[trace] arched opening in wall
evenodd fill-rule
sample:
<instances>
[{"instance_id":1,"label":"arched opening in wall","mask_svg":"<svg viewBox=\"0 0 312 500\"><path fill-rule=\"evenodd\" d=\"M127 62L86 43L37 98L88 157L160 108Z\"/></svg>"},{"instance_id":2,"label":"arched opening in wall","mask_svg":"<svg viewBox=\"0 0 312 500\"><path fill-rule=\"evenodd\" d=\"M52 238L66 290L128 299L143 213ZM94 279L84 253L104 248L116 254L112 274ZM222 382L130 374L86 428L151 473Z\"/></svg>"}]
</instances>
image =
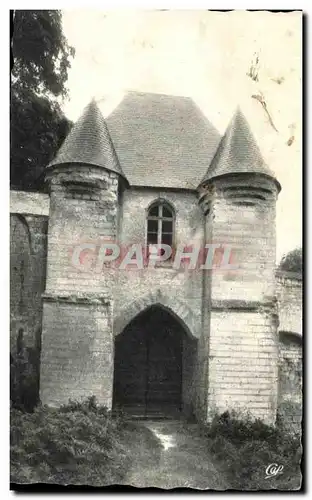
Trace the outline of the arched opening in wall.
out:
<instances>
[{"instance_id":1,"label":"arched opening in wall","mask_svg":"<svg viewBox=\"0 0 312 500\"><path fill-rule=\"evenodd\" d=\"M10 318L11 340L11 352L16 352L16 341L19 327L26 328L31 316L30 312L33 302L33 298L29 284L29 280L31 277L31 261L32 257L30 232L27 222L24 217L18 214L11 214L10 217Z\"/></svg>"},{"instance_id":2,"label":"arched opening in wall","mask_svg":"<svg viewBox=\"0 0 312 500\"><path fill-rule=\"evenodd\" d=\"M177 418L183 415L191 416L193 412L193 401L194 393L193 389L195 373L197 341L189 336L182 323L169 310L158 304L147 308L133 319L116 338L115 343L114 376L113 405L114 410L121 410L134 416L143 417Z\"/></svg>"}]
</instances>

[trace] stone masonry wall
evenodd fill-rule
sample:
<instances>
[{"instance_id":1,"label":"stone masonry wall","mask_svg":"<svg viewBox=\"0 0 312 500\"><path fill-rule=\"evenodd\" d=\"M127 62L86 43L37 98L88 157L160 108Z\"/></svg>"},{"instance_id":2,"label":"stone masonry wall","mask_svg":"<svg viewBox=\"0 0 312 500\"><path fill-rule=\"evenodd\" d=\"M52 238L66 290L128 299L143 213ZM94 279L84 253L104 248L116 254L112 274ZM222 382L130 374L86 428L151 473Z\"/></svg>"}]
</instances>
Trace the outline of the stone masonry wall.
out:
<instances>
[{"instance_id":1,"label":"stone masonry wall","mask_svg":"<svg viewBox=\"0 0 312 500\"><path fill-rule=\"evenodd\" d=\"M40 395L43 403L55 405L73 399L95 395L101 403L111 407L113 375L113 351L112 328L114 272L109 269L105 273L97 272L94 268L98 251L99 237L115 239L117 231L118 185L118 175L92 166L75 165L54 171L51 176L50 214L48 234L48 250L47 283L44 299L41 368ZM82 251L81 245L92 244L91 248ZM73 261L73 254L78 248L77 259Z\"/></svg>"},{"instance_id":2,"label":"stone masonry wall","mask_svg":"<svg viewBox=\"0 0 312 500\"><path fill-rule=\"evenodd\" d=\"M49 197L38 193L28 193L14 191L10 193L10 312L10 349L13 354L16 349L16 341L19 328L24 328L24 341L28 347L37 347L40 342L42 315L42 305L41 296L45 288L47 233Z\"/></svg>"},{"instance_id":3,"label":"stone masonry wall","mask_svg":"<svg viewBox=\"0 0 312 500\"><path fill-rule=\"evenodd\" d=\"M266 195L268 199L259 201L255 199L253 205L237 201L224 194L224 190L234 188L238 189L243 188L247 183L247 189L251 191L250 196L252 201L253 190L263 189L272 190L272 182L262 179L253 181L254 186L249 186L246 180L219 181L216 185L216 192L214 196L212 213L210 219L212 226L212 243L229 244L232 250L232 262L237 268L228 271L223 269L217 270L212 273L212 280L213 300L232 300L261 301L271 299L275 294L275 278L274 273L276 256L275 252L276 238L275 220L276 212L276 201L274 195Z\"/></svg>"},{"instance_id":4,"label":"stone masonry wall","mask_svg":"<svg viewBox=\"0 0 312 500\"><path fill-rule=\"evenodd\" d=\"M160 198L164 198L173 206L176 218L175 223L175 247L180 244L189 245L193 243L203 244L203 217L197 202L196 195L188 192L162 191L145 188L124 191L119 239L122 246L137 244L145 244L146 221L147 211L150 204ZM171 265L162 265L153 269L147 268L142 271L136 269L130 270L120 270L116 273L114 315L121 316L131 303L158 290L164 296L170 297L172 301L176 299L192 310L197 323L192 334L197 337L200 330L201 321L202 287L202 277L199 271L186 271L182 269L173 269Z\"/></svg>"},{"instance_id":5,"label":"stone masonry wall","mask_svg":"<svg viewBox=\"0 0 312 500\"><path fill-rule=\"evenodd\" d=\"M302 417L302 384L303 380L302 351L302 278L299 274L283 272L277 272L277 292L279 316L279 380L278 407L279 413L283 420L284 424L295 430L300 430Z\"/></svg>"},{"instance_id":6,"label":"stone masonry wall","mask_svg":"<svg viewBox=\"0 0 312 500\"><path fill-rule=\"evenodd\" d=\"M232 262L237 268L212 270L205 289L211 312L209 327L206 323L204 335L208 338L208 371L207 375L208 397L208 419L212 418L214 411L236 410L243 413L247 412L254 418L260 418L269 423L274 423L277 406L277 374L278 351L277 326L275 295L275 201L274 186L266 179L238 179L231 181L216 181L210 211L207 215L206 227L211 226L211 236L213 243L230 244L232 249Z\"/></svg>"},{"instance_id":7,"label":"stone masonry wall","mask_svg":"<svg viewBox=\"0 0 312 500\"><path fill-rule=\"evenodd\" d=\"M278 272L276 277L277 285L276 293L277 293L279 316L279 332L291 332L302 336L302 277L299 275L294 273Z\"/></svg>"},{"instance_id":8,"label":"stone masonry wall","mask_svg":"<svg viewBox=\"0 0 312 500\"><path fill-rule=\"evenodd\" d=\"M58 301L44 301L44 327L42 349L40 391L41 401L52 406L56 406L67 403L69 399L80 400L92 395L96 397L99 403L110 407L112 394L113 360L112 320L111 304L108 300L101 303L95 303L80 301L73 302L64 300L64 302Z\"/></svg>"},{"instance_id":9,"label":"stone masonry wall","mask_svg":"<svg viewBox=\"0 0 312 500\"><path fill-rule=\"evenodd\" d=\"M212 312L211 319L211 335L209 349L209 387L208 392L209 410L213 415L214 411L222 412L231 409L244 413L249 412L252 416L260 418L271 423L276 410L277 358L276 326L272 323L271 318L264 313L253 311L221 310Z\"/></svg>"},{"instance_id":10,"label":"stone masonry wall","mask_svg":"<svg viewBox=\"0 0 312 500\"><path fill-rule=\"evenodd\" d=\"M198 393L205 388L199 388L200 372L198 357L201 351L198 345L201 336L202 306L202 271L196 270L173 269L171 264L163 264L152 269L147 268L142 271L136 270L118 270L115 289L114 315L119 325L118 317L132 319L128 314L129 309L136 315L147 306L157 302L169 308L189 329L188 335L194 338L184 351L184 364L183 399L187 407L185 411L195 411L198 415ZM161 198L167 201L173 208L175 216L174 249L183 244L186 248L195 245L204 246L204 219L195 193L170 190L140 189L139 188L124 191L120 220L120 242L122 246L126 246L138 243L144 246L146 234L146 219L149 206L154 202ZM119 327L114 330L115 335L121 332ZM188 363L185 356L189 357ZM137 307L131 306L137 303Z\"/></svg>"},{"instance_id":11,"label":"stone masonry wall","mask_svg":"<svg viewBox=\"0 0 312 500\"><path fill-rule=\"evenodd\" d=\"M44 400L53 403L93 393L105 404L110 404L112 379L113 349L113 324L117 335L120 329L118 319L137 314L142 308L158 301L173 311L183 320L193 337L194 355L184 390L186 400L195 402L197 414L202 417L209 392L209 408L223 410L229 405L249 410L266 419L274 407L277 372L274 366L277 346L274 323L276 318L261 306L273 294L274 284L271 278L274 232L269 226L274 224L274 210L232 207L220 200L208 222L205 237L203 216L193 193L144 189L125 190L118 202L118 181L115 174L101 173L96 169L88 169L88 179L92 183L80 190L65 181L74 178L71 173L57 176L52 190L49 238L48 280L45 288L49 195L11 191L10 207L11 285L10 291L11 351L15 350L18 328L24 327L26 344L34 347L38 341L35 333L41 330L42 316L42 294L45 290L44 335L42 393ZM146 210L160 196L171 203L176 213L176 243L221 242L234 243L242 262L248 262L248 272L240 275L235 271L208 273L178 271L164 265L153 270L127 272L106 268L94 273L101 239L119 240L122 245L144 242ZM290 343L282 333L279 345L279 408L291 402L301 405L301 345L294 336ZM296 277L284 274L276 277L279 320L279 331L302 335L302 281ZM98 246L85 251L78 266L74 267L71 259L75 245L90 242ZM213 293L202 302L202 279ZM260 243L263 252L268 251L268 262L263 253L257 261L255 254ZM76 180L85 179L84 170L75 172ZM95 188L92 179L96 184L100 175L101 189ZM83 355L79 364L76 352ZM205 325L202 337L202 320Z\"/></svg>"},{"instance_id":12,"label":"stone masonry wall","mask_svg":"<svg viewBox=\"0 0 312 500\"><path fill-rule=\"evenodd\" d=\"M48 260L46 293L62 293L81 292L98 293L102 296L106 294L111 295L113 276L107 269L104 273L96 271L98 251L101 240L106 238L116 241L117 231L118 175L112 172L101 171L94 167L81 167L75 166L53 175L50 199L50 209L48 241ZM91 248L85 248L87 244L91 244Z\"/></svg>"},{"instance_id":13,"label":"stone masonry wall","mask_svg":"<svg viewBox=\"0 0 312 500\"><path fill-rule=\"evenodd\" d=\"M284 424L297 430L300 427L302 418L302 380L303 376L302 371L302 339L297 335L283 333L280 334L279 355L279 379L278 408L280 416L283 418Z\"/></svg>"}]
</instances>

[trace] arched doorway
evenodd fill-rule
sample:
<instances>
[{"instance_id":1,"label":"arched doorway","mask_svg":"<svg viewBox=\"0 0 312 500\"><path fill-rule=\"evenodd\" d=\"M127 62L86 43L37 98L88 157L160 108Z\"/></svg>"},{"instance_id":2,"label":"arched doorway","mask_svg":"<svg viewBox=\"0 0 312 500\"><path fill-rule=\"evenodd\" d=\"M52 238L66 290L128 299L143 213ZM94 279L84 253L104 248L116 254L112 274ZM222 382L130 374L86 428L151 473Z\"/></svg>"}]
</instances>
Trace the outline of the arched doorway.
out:
<instances>
[{"instance_id":1,"label":"arched doorway","mask_svg":"<svg viewBox=\"0 0 312 500\"><path fill-rule=\"evenodd\" d=\"M114 380L113 405L114 409L121 409L133 415L140 416L158 416L177 417L185 408L184 394L186 390L185 386L187 382L185 375L190 371L185 369L184 364L185 353L189 346L195 347L196 341L190 339L186 334L183 327L168 310L159 305L155 305L148 308L138 315L126 326L121 334L117 336L115 343ZM189 363L193 362L189 358Z\"/></svg>"}]
</instances>

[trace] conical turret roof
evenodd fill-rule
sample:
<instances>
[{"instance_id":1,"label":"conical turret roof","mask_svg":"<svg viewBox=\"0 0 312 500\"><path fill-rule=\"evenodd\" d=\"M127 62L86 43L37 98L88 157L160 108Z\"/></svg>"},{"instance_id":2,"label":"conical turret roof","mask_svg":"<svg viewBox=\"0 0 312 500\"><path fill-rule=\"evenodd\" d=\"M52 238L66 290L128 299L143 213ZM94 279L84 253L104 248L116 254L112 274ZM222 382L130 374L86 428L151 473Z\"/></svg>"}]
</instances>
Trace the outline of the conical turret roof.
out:
<instances>
[{"instance_id":1,"label":"conical turret roof","mask_svg":"<svg viewBox=\"0 0 312 500\"><path fill-rule=\"evenodd\" d=\"M72 163L82 163L102 167L106 169L117 173L126 178L120 166L117 155L104 118L94 99L86 107L62 145L56 156L49 164L47 168L54 167L58 165Z\"/></svg>"},{"instance_id":2,"label":"conical turret roof","mask_svg":"<svg viewBox=\"0 0 312 500\"><path fill-rule=\"evenodd\" d=\"M243 113L238 107L225 133L220 142L215 155L208 169L206 174L200 184L201 184L213 178L226 175L233 174L250 173L261 174L272 178L275 182L279 191L281 187L274 174L265 163L261 154L260 150L252 133L249 125Z\"/></svg>"}]
</instances>

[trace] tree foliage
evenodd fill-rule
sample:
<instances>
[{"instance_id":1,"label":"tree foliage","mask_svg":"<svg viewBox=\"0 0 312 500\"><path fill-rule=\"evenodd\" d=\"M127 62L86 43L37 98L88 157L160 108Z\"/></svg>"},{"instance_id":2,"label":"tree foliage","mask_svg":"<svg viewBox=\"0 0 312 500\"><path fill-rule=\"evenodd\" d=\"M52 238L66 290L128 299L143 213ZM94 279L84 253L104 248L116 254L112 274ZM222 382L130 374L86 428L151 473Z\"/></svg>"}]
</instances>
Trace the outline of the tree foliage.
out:
<instances>
[{"instance_id":1,"label":"tree foliage","mask_svg":"<svg viewBox=\"0 0 312 500\"><path fill-rule=\"evenodd\" d=\"M301 273L302 273L302 248L297 248L288 253L288 254L284 255L280 263L279 268L282 271Z\"/></svg>"},{"instance_id":2,"label":"tree foliage","mask_svg":"<svg viewBox=\"0 0 312 500\"><path fill-rule=\"evenodd\" d=\"M57 10L16 10L13 15L12 52L13 65L11 75L11 186L20 189L34 190L42 188L42 174L45 167L57 151L70 129L71 124L61 110L59 101L67 96L66 82L71 59L74 55L74 49L68 45L62 30L61 12Z\"/></svg>"}]
</instances>

